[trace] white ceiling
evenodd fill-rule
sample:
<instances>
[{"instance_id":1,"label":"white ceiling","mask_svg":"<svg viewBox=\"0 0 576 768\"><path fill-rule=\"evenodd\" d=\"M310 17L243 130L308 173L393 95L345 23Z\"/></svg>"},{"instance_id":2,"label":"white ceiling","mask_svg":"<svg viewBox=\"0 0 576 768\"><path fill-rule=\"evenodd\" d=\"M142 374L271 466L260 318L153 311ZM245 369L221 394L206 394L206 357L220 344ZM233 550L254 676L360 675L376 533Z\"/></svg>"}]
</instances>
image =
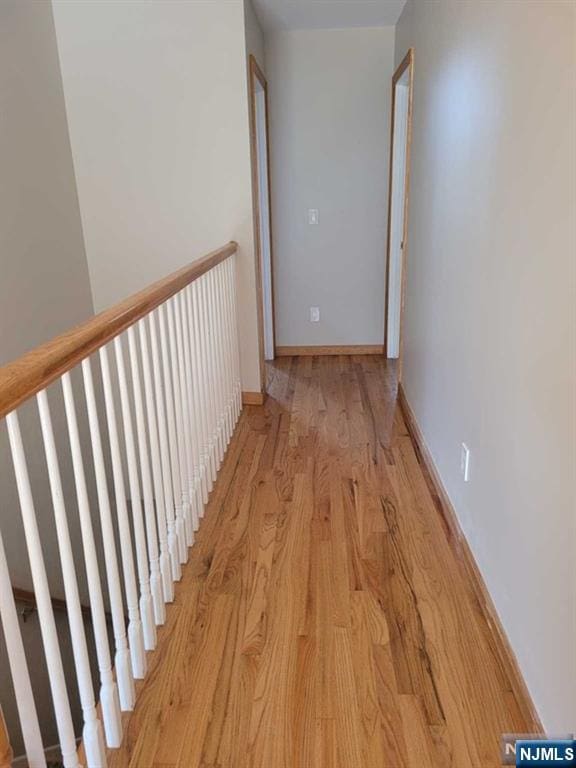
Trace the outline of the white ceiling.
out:
<instances>
[{"instance_id":1,"label":"white ceiling","mask_svg":"<svg viewBox=\"0 0 576 768\"><path fill-rule=\"evenodd\" d=\"M261 25L267 30L292 29L311 29L384 26L395 25L407 0L252 0Z\"/></svg>"}]
</instances>

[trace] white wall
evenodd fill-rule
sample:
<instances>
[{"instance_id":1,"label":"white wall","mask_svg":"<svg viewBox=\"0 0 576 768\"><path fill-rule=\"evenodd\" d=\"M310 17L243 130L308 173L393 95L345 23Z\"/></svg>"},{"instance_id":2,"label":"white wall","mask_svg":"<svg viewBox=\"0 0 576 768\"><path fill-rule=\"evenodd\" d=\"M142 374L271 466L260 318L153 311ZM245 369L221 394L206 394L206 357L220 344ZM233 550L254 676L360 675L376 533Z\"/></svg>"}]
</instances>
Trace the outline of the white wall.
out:
<instances>
[{"instance_id":1,"label":"white wall","mask_svg":"<svg viewBox=\"0 0 576 768\"><path fill-rule=\"evenodd\" d=\"M0 6L0 364L6 363L29 349L89 317L93 310L70 147L52 15L50 5L6 0Z\"/></svg>"},{"instance_id":2,"label":"white wall","mask_svg":"<svg viewBox=\"0 0 576 768\"><path fill-rule=\"evenodd\" d=\"M576 727L576 662L575 335L575 82L575 5L569 2L491 3L446 0L422 3L409 0L396 31L396 62L400 61L410 44L415 47L414 124L406 306L404 386L498 610L545 726L552 732L572 732ZM460 442L471 448L471 481L464 485L459 475Z\"/></svg>"},{"instance_id":3,"label":"white wall","mask_svg":"<svg viewBox=\"0 0 576 768\"><path fill-rule=\"evenodd\" d=\"M94 302L97 310L109 305L234 238L239 242L242 377L244 390L260 390L258 362L250 171L243 0L198 0L194 2L73 2L54 0L54 10L66 102Z\"/></svg>"},{"instance_id":4,"label":"white wall","mask_svg":"<svg viewBox=\"0 0 576 768\"><path fill-rule=\"evenodd\" d=\"M266 69L269 86L271 143L272 215L276 303L276 336L278 345L310 345L383 344L391 76L393 71L394 27L363 29L286 31L266 36ZM308 225L308 208L319 209L319 226ZM319 306L321 323L310 323L310 306Z\"/></svg>"}]
</instances>

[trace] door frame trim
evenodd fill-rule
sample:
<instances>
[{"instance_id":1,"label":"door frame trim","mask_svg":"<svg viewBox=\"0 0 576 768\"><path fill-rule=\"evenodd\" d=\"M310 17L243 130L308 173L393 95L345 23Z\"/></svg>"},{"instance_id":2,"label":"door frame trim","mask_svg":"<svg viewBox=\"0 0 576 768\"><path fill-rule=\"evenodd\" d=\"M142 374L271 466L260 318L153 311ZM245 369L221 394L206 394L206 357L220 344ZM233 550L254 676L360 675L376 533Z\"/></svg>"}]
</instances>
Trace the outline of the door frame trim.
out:
<instances>
[{"instance_id":1,"label":"door frame trim","mask_svg":"<svg viewBox=\"0 0 576 768\"><path fill-rule=\"evenodd\" d=\"M389 166L388 203L388 215L385 278L384 327L384 353L387 358L389 329L388 316L390 268L391 225L392 199L394 134L396 98L396 86L399 80L407 69L409 70L409 82L406 151L403 234L401 290L399 326L400 330L398 368L398 382L402 380L403 340L403 322L405 298L406 274L408 243L408 226L410 183L413 110L414 52L414 48L411 47L394 73L392 80L390 145Z\"/></svg>"},{"instance_id":2,"label":"door frame trim","mask_svg":"<svg viewBox=\"0 0 576 768\"><path fill-rule=\"evenodd\" d=\"M276 355L276 324L272 224L271 189L269 112L268 85L265 77L254 56L249 54L249 101L251 160L252 179L253 221L255 252L256 288L257 302L259 355L260 370L262 391L265 391L266 380L265 363L264 320L264 299L262 285L263 270L262 266L263 256L260 235L260 189L258 171L256 107L256 96L255 79L259 82L263 89L266 109L266 119L265 123L268 185L268 200L270 243L270 265L274 355Z\"/></svg>"}]
</instances>

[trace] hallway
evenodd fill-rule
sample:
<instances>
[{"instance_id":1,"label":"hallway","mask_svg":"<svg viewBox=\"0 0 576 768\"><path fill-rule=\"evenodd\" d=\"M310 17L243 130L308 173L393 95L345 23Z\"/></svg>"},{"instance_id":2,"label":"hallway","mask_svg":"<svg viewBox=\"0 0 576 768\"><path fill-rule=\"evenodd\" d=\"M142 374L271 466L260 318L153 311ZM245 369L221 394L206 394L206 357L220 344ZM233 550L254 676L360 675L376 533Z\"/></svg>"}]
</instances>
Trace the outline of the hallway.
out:
<instances>
[{"instance_id":1,"label":"hallway","mask_svg":"<svg viewBox=\"0 0 576 768\"><path fill-rule=\"evenodd\" d=\"M112 768L428 768L497 768L501 733L530 730L472 588L426 480L396 402L395 367L378 356L281 358L269 366L269 396L264 407L247 407L242 414L164 628L160 629L158 649L149 655L150 669L126 726L123 748L109 753Z\"/></svg>"}]
</instances>

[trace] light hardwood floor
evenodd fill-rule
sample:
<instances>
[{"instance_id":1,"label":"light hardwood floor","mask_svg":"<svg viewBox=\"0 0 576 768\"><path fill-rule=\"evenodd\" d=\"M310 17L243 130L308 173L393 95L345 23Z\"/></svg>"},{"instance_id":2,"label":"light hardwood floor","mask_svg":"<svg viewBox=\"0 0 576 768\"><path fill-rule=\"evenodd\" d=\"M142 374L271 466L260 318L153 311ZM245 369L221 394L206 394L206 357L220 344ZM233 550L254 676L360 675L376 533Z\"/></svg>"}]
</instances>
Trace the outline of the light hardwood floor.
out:
<instances>
[{"instance_id":1,"label":"light hardwood floor","mask_svg":"<svg viewBox=\"0 0 576 768\"><path fill-rule=\"evenodd\" d=\"M123 747L110 755L112 768L496 768L501 733L528 730L490 632L425 479L396 402L394 366L374 356L281 358L269 367L269 396L264 406L245 408L212 497L156 652L150 656L151 672L140 690L136 709L129 719Z\"/></svg>"}]
</instances>

